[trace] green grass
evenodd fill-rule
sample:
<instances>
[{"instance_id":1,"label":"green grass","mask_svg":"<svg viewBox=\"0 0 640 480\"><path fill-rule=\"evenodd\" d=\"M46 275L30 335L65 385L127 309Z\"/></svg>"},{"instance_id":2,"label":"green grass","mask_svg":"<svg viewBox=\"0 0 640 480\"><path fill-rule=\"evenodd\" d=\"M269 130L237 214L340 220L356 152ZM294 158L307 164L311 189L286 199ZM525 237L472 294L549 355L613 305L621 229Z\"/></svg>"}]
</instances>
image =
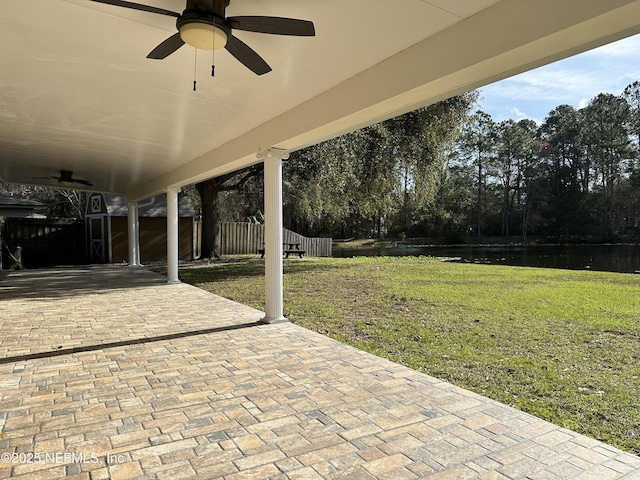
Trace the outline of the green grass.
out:
<instances>
[{"instance_id":1,"label":"green grass","mask_svg":"<svg viewBox=\"0 0 640 480\"><path fill-rule=\"evenodd\" d=\"M286 261L284 278L285 314L295 323L370 352L485 395L555 423L640 455L640 275L446 263L426 258L394 258L310 259ZM182 280L217 294L262 309L264 304L264 262L254 257L236 257L234 262L180 270Z\"/></svg>"}]
</instances>

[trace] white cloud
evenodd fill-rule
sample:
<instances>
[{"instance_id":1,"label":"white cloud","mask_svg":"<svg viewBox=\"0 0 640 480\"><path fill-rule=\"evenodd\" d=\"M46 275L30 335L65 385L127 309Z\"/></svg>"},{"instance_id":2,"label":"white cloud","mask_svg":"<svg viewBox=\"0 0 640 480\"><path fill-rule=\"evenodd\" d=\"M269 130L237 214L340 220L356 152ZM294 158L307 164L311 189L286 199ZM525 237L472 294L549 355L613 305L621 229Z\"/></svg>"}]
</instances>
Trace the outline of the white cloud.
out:
<instances>
[{"instance_id":1,"label":"white cloud","mask_svg":"<svg viewBox=\"0 0 640 480\"><path fill-rule=\"evenodd\" d=\"M516 117L518 119L522 119L527 118L527 115L521 111L516 107L511 110L512 115Z\"/></svg>"},{"instance_id":2,"label":"white cloud","mask_svg":"<svg viewBox=\"0 0 640 480\"><path fill-rule=\"evenodd\" d=\"M603 56L608 58L612 57L635 58L640 58L640 35L636 35L619 41L608 44L584 53L585 56Z\"/></svg>"},{"instance_id":3,"label":"white cloud","mask_svg":"<svg viewBox=\"0 0 640 480\"><path fill-rule=\"evenodd\" d=\"M616 78L616 84L624 86L618 90L620 92L612 92L617 94L621 93L628 85L636 81L640 81L640 71L632 71L634 72L623 74Z\"/></svg>"},{"instance_id":4,"label":"white cloud","mask_svg":"<svg viewBox=\"0 0 640 480\"><path fill-rule=\"evenodd\" d=\"M639 35L524 73L482 88L483 101L479 107L489 113L498 122L509 118L520 119L525 116L539 122L554 108L562 104L568 104L580 109L588 104L590 100L600 93L605 92L620 94L626 86L640 79L640 73L637 66L640 59L640 35Z\"/></svg>"},{"instance_id":5,"label":"white cloud","mask_svg":"<svg viewBox=\"0 0 640 480\"><path fill-rule=\"evenodd\" d=\"M510 99L515 101L532 100L549 103L566 103L573 99L582 97L585 92L593 92L601 89L602 81L599 76L575 69L571 70L557 65L552 65L533 71L527 72L483 88L482 90L485 97L494 96L499 96L504 99Z\"/></svg>"}]
</instances>

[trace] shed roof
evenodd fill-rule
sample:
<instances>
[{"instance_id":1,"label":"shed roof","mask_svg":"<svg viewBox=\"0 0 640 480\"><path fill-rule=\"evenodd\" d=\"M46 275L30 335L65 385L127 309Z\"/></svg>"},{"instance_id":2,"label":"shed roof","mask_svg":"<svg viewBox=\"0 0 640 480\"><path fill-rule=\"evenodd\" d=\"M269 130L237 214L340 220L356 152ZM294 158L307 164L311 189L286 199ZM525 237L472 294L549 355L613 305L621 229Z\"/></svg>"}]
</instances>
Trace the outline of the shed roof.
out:
<instances>
[{"instance_id":1,"label":"shed roof","mask_svg":"<svg viewBox=\"0 0 640 480\"><path fill-rule=\"evenodd\" d=\"M33 212L37 208L46 206L43 203L18 196L0 193L0 217L17 218L24 218L38 216Z\"/></svg>"}]
</instances>

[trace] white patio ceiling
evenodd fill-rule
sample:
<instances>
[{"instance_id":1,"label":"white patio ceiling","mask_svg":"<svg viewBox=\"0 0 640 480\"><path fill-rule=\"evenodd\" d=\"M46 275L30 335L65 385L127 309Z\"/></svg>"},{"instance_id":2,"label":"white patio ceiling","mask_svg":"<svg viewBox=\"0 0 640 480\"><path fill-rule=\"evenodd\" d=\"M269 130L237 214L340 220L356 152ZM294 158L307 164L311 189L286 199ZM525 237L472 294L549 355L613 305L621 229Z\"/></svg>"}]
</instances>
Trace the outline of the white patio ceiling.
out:
<instances>
[{"instance_id":1,"label":"white patio ceiling","mask_svg":"<svg viewBox=\"0 0 640 480\"><path fill-rule=\"evenodd\" d=\"M163 61L144 58L157 44L175 32L175 18L79 0L4 0L1 5L0 26L0 182L56 185L55 181L33 179L72 169L75 177L92 181L96 190L124 194L135 200L161 193L166 186L181 186L257 162L256 151L267 146L294 150L538 66L640 32L640 0L232 0L226 14L286 16L314 21L317 37L286 37L234 31L235 35L256 50L274 70L258 77L222 50L215 52L216 78L210 78L211 52L197 52L197 92L193 92L194 50L186 45ZM178 12L184 10L184 0L139 0L143 3Z\"/></svg>"}]
</instances>

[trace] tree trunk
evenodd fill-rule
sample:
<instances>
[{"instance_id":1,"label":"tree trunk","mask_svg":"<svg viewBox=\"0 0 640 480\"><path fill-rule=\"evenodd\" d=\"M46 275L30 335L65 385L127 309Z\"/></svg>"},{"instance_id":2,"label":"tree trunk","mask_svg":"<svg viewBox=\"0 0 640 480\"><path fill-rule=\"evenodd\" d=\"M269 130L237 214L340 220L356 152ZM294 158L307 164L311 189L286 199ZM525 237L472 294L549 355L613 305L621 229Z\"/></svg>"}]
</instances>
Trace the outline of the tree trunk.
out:
<instances>
[{"instance_id":1,"label":"tree trunk","mask_svg":"<svg viewBox=\"0 0 640 480\"><path fill-rule=\"evenodd\" d=\"M477 220L476 228L477 232L477 238L480 242L482 231L481 233L482 207L482 162L481 155L479 152L478 157L478 178L477 201Z\"/></svg>"},{"instance_id":2,"label":"tree trunk","mask_svg":"<svg viewBox=\"0 0 640 480\"><path fill-rule=\"evenodd\" d=\"M510 218L511 214L510 195L510 187L506 185L504 189L503 208L503 235L508 238L510 235Z\"/></svg>"},{"instance_id":3,"label":"tree trunk","mask_svg":"<svg viewBox=\"0 0 640 480\"><path fill-rule=\"evenodd\" d=\"M528 229L528 225L533 204L534 190L532 190L526 193L526 201L524 205L523 211L522 226L522 242L526 241L527 237Z\"/></svg>"},{"instance_id":4,"label":"tree trunk","mask_svg":"<svg viewBox=\"0 0 640 480\"><path fill-rule=\"evenodd\" d=\"M201 198L202 208L202 243L201 258L220 258L220 251L218 241L219 225L221 216L219 194L224 190L223 185L226 179L219 177L195 184Z\"/></svg>"}]
</instances>

